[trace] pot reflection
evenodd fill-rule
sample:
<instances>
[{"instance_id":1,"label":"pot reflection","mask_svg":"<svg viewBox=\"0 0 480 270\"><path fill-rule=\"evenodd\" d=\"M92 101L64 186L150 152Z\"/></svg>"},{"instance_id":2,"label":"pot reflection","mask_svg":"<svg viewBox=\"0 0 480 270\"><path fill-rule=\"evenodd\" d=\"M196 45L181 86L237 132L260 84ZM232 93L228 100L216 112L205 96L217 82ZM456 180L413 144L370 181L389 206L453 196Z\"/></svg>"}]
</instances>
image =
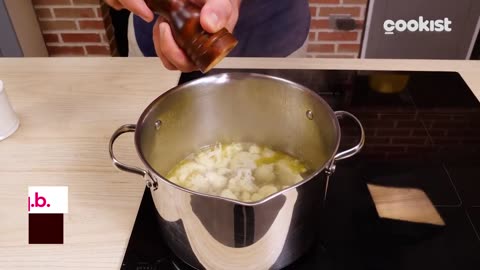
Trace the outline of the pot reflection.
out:
<instances>
[{"instance_id":1,"label":"pot reflection","mask_svg":"<svg viewBox=\"0 0 480 270\"><path fill-rule=\"evenodd\" d=\"M189 194L161 181L157 190L151 192L158 214L163 234L173 251L188 264L199 269L277 269L301 256L316 238L318 232L319 224L314 222L321 215L322 201L325 183L324 174L295 189L291 189L263 203L250 206L238 204L226 200ZM253 264L245 262L258 262Z\"/></svg>"}]
</instances>

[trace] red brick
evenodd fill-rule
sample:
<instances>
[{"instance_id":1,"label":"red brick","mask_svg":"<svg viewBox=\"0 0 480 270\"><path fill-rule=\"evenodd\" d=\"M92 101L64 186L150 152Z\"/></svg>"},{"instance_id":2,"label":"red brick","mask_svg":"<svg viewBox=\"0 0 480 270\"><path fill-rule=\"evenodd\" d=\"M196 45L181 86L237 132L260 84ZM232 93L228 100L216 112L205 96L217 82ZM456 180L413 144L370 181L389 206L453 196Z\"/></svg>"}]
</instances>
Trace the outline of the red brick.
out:
<instances>
[{"instance_id":1,"label":"red brick","mask_svg":"<svg viewBox=\"0 0 480 270\"><path fill-rule=\"evenodd\" d=\"M57 20L53 21L41 21L39 22L42 30L44 31L61 30L74 30L77 28L75 22L73 21L66 21L60 20Z\"/></svg>"},{"instance_id":2,"label":"red brick","mask_svg":"<svg viewBox=\"0 0 480 270\"><path fill-rule=\"evenodd\" d=\"M100 0L72 0L73 4L76 5L98 5L100 4Z\"/></svg>"},{"instance_id":3,"label":"red brick","mask_svg":"<svg viewBox=\"0 0 480 270\"><path fill-rule=\"evenodd\" d=\"M385 153L381 152L372 152L364 153L363 151L359 153L361 154L360 155L365 157L369 160L382 160L386 158L386 157Z\"/></svg>"},{"instance_id":4,"label":"red brick","mask_svg":"<svg viewBox=\"0 0 480 270\"><path fill-rule=\"evenodd\" d=\"M45 33L47 34L43 34L44 41L47 43L50 43L59 42L59 38L58 34L51 34Z\"/></svg>"},{"instance_id":5,"label":"red brick","mask_svg":"<svg viewBox=\"0 0 480 270\"><path fill-rule=\"evenodd\" d=\"M51 9L45 8L36 8L35 10L36 14L39 19L46 18L52 18L53 16L53 15L50 10Z\"/></svg>"},{"instance_id":6,"label":"red brick","mask_svg":"<svg viewBox=\"0 0 480 270\"><path fill-rule=\"evenodd\" d=\"M368 1L369 0L342 0L343 2L341 3L348 4L362 4L366 5Z\"/></svg>"},{"instance_id":7,"label":"red brick","mask_svg":"<svg viewBox=\"0 0 480 270\"><path fill-rule=\"evenodd\" d=\"M360 49L360 45L358 44L338 44L337 52L353 52L358 53Z\"/></svg>"},{"instance_id":8,"label":"red brick","mask_svg":"<svg viewBox=\"0 0 480 270\"><path fill-rule=\"evenodd\" d=\"M364 21L362 20L355 20L356 24L356 29L360 29L360 30L364 29Z\"/></svg>"},{"instance_id":9,"label":"red brick","mask_svg":"<svg viewBox=\"0 0 480 270\"><path fill-rule=\"evenodd\" d=\"M340 0L310 0L309 3L312 4L336 4L340 3Z\"/></svg>"},{"instance_id":10,"label":"red brick","mask_svg":"<svg viewBox=\"0 0 480 270\"><path fill-rule=\"evenodd\" d=\"M310 15L313 17L317 15L317 12L318 8L316 7L311 7L309 8L310 12Z\"/></svg>"},{"instance_id":11,"label":"red brick","mask_svg":"<svg viewBox=\"0 0 480 270\"><path fill-rule=\"evenodd\" d=\"M433 141L434 144L445 145L455 145L460 144L460 140L457 138L434 138Z\"/></svg>"},{"instance_id":12,"label":"red brick","mask_svg":"<svg viewBox=\"0 0 480 270\"><path fill-rule=\"evenodd\" d=\"M101 40L100 35L96 33L62 33L61 36L63 41L66 42L100 42Z\"/></svg>"},{"instance_id":13,"label":"red brick","mask_svg":"<svg viewBox=\"0 0 480 270\"><path fill-rule=\"evenodd\" d=\"M378 145L389 144L390 142L390 138L386 137L371 137L369 138L368 139L368 144L371 145Z\"/></svg>"},{"instance_id":14,"label":"red brick","mask_svg":"<svg viewBox=\"0 0 480 270\"><path fill-rule=\"evenodd\" d=\"M380 147L375 147L375 151L382 152L404 152L406 148L403 146L378 146Z\"/></svg>"},{"instance_id":15,"label":"red brick","mask_svg":"<svg viewBox=\"0 0 480 270\"><path fill-rule=\"evenodd\" d=\"M480 144L480 138L476 137L478 138L467 138L462 140L463 144L473 144L475 145Z\"/></svg>"},{"instance_id":16,"label":"red brick","mask_svg":"<svg viewBox=\"0 0 480 270\"><path fill-rule=\"evenodd\" d=\"M312 19L311 22L310 29L330 29L329 19Z\"/></svg>"},{"instance_id":17,"label":"red brick","mask_svg":"<svg viewBox=\"0 0 480 270\"><path fill-rule=\"evenodd\" d=\"M406 120L404 121L398 121L396 127L401 128L422 128L424 127L422 123L422 122L415 120Z\"/></svg>"},{"instance_id":18,"label":"red brick","mask_svg":"<svg viewBox=\"0 0 480 270\"><path fill-rule=\"evenodd\" d=\"M427 133L428 132L424 129L422 128L420 129L416 129L412 130L412 131L411 135L415 137L415 136L419 137L423 137L428 136Z\"/></svg>"},{"instance_id":19,"label":"red brick","mask_svg":"<svg viewBox=\"0 0 480 270\"><path fill-rule=\"evenodd\" d=\"M316 39L316 33L314 32L309 32L308 40L311 41L317 40Z\"/></svg>"},{"instance_id":20,"label":"red brick","mask_svg":"<svg viewBox=\"0 0 480 270\"><path fill-rule=\"evenodd\" d=\"M394 121L384 120L364 120L366 121L362 121L362 122L365 127L376 128L393 128L394 126Z\"/></svg>"},{"instance_id":21,"label":"red brick","mask_svg":"<svg viewBox=\"0 0 480 270\"><path fill-rule=\"evenodd\" d=\"M32 0L33 5L39 6L42 5L71 5L70 0Z\"/></svg>"},{"instance_id":22,"label":"red brick","mask_svg":"<svg viewBox=\"0 0 480 270\"><path fill-rule=\"evenodd\" d=\"M106 42L108 42L108 38L107 38L106 34L102 33L101 36L102 42L108 43Z\"/></svg>"},{"instance_id":23,"label":"red brick","mask_svg":"<svg viewBox=\"0 0 480 270\"><path fill-rule=\"evenodd\" d=\"M409 136L410 132L410 130L408 129L379 129L376 134L378 135L376 136L383 136L394 137L392 136L398 137Z\"/></svg>"},{"instance_id":24,"label":"red brick","mask_svg":"<svg viewBox=\"0 0 480 270\"><path fill-rule=\"evenodd\" d=\"M419 146L414 146L412 145L407 147L407 151L409 152L420 153L428 153L433 151L432 145L428 144Z\"/></svg>"},{"instance_id":25,"label":"red brick","mask_svg":"<svg viewBox=\"0 0 480 270\"><path fill-rule=\"evenodd\" d=\"M362 120L367 120L365 119L374 120L378 120L380 118L380 114L376 112L361 112L353 111L352 113Z\"/></svg>"},{"instance_id":26,"label":"red brick","mask_svg":"<svg viewBox=\"0 0 480 270\"><path fill-rule=\"evenodd\" d=\"M387 160L411 160L413 158L418 158L418 156L413 154L414 153L388 153L387 158Z\"/></svg>"},{"instance_id":27,"label":"red brick","mask_svg":"<svg viewBox=\"0 0 480 270\"><path fill-rule=\"evenodd\" d=\"M416 118L416 114L405 113L395 114L384 113L380 113L379 116L380 119L400 120L415 120ZM349 44L339 44L342 45L351 45ZM358 44L353 44L356 45Z\"/></svg>"},{"instance_id":28,"label":"red brick","mask_svg":"<svg viewBox=\"0 0 480 270\"><path fill-rule=\"evenodd\" d=\"M109 9L110 9L108 5L101 5L100 8L97 8L97 13L99 17L103 17L109 15Z\"/></svg>"},{"instance_id":29,"label":"red brick","mask_svg":"<svg viewBox=\"0 0 480 270\"><path fill-rule=\"evenodd\" d=\"M358 33L356 32L318 32L317 40L322 41L353 41L357 40L357 37Z\"/></svg>"},{"instance_id":30,"label":"red brick","mask_svg":"<svg viewBox=\"0 0 480 270\"><path fill-rule=\"evenodd\" d=\"M360 16L361 8L359 7L320 7L319 16L328 16L334 14L348 14L354 17L358 17Z\"/></svg>"},{"instance_id":31,"label":"red brick","mask_svg":"<svg viewBox=\"0 0 480 270\"><path fill-rule=\"evenodd\" d=\"M432 125L433 128L452 128L465 127L468 123L468 121L464 120L456 120L454 121L434 121Z\"/></svg>"},{"instance_id":32,"label":"red brick","mask_svg":"<svg viewBox=\"0 0 480 270\"><path fill-rule=\"evenodd\" d=\"M112 25L109 25L106 30L106 34L109 40L112 40L114 36L114 30Z\"/></svg>"},{"instance_id":33,"label":"red brick","mask_svg":"<svg viewBox=\"0 0 480 270\"><path fill-rule=\"evenodd\" d=\"M103 20L80 20L78 21L80 29L84 30L101 29L99 30L105 29L105 25Z\"/></svg>"},{"instance_id":34,"label":"red brick","mask_svg":"<svg viewBox=\"0 0 480 270\"><path fill-rule=\"evenodd\" d=\"M334 52L334 44L309 44L307 48L307 52Z\"/></svg>"},{"instance_id":35,"label":"red brick","mask_svg":"<svg viewBox=\"0 0 480 270\"><path fill-rule=\"evenodd\" d=\"M446 136L447 132L447 130L441 129L429 129L428 132L429 135L432 136L437 137Z\"/></svg>"},{"instance_id":36,"label":"red brick","mask_svg":"<svg viewBox=\"0 0 480 270\"><path fill-rule=\"evenodd\" d=\"M480 129L460 129L454 130L456 129L450 129L447 134L451 137L455 136L463 138L468 137L480 137Z\"/></svg>"},{"instance_id":37,"label":"red brick","mask_svg":"<svg viewBox=\"0 0 480 270\"><path fill-rule=\"evenodd\" d=\"M110 55L110 50L109 46L93 45L92 45L85 46L88 55Z\"/></svg>"},{"instance_id":38,"label":"red brick","mask_svg":"<svg viewBox=\"0 0 480 270\"><path fill-rule=\"evenodd\" d=\"M85 49L81 46L47 46L48 51L50 56L56 56L75 55L85 55L84 50Z\"/></svg>"},{"instance_id":39,"label":"red brick","mask_svg":"<svg viewBox=\"0 0 480 270\"><path fill-rule=\"evenodd\" d=\"M450 114L436 113L421 113L420 115L422 119L429 120L449 120L451 119L451 115Z\"/></svg>"},{"instance_id":40,"label":"red brick","mask_svg":"<svg viewBox=\"0 0 480 270\"><path fill-rule=\"evenodd\" d=\"M374 136L376 131L374 128L368 128L364 127L365 135L368 136Z\"/></svg>"},{"instance_id":41,"label":"red brick","mask_svg":"<svg viewBox=\"0 0 480 270\"><path fill-rule=\"evenodd\" d=\"M411 138L392 138L392 140L393 144L397 145L397 144L416 145L424 145L426 142L426 138L413 137Z\"/></svg>"},{"instance_id":42,"label":"red brick","mask_svg":"<svg viewBox=\"0 0 480 270\"><path fill-rule=\"evenodd\" d=\"M53 10L56 17L59 18L95 18L96 16L93 8L54 8Z\"/></svg>"},{"instance_id":43,"label":"red brick","mask_svg":"<svg viewBox=\"0 0 480 270\"><path fill-rule=\"evenodd\" d=\"M111 24L112 26L112 23L111 16L105 16L103 19L105 27L106 28L108 28Z\"/></svg>"}]
</instances>

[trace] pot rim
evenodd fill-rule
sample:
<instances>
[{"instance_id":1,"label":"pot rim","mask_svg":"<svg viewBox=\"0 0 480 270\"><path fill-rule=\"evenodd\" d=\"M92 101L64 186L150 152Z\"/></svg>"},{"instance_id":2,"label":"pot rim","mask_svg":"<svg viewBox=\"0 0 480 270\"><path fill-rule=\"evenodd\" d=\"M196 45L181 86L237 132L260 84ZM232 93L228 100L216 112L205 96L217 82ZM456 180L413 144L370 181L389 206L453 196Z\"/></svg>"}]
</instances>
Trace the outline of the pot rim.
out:
<instances>
[{"instance_id":1,"label":"pot rim","mask_svg":"<svg viewBox=\"0 0 480 270\"><path fill-rule=\"evenodd\" d=\"M298 187L311 180L324 171L326 167L332 163L338 150L340 143L341 132L339 122L333 110L327 102L319 95L312 90L302 85L292 81L274 76L256 73L236 72L223 73L205 76L176 86L168 90L159 96L148 105L142 113L137 122L134 137L134 142L136 150L142 162L147 169L148 177L153 173L164 182L169 185L188 193L210 198L223 200L244 206L253 206L262 204L280 195ZM141 149L140 143L143 126L148 115L160 100L164 99L169 95L186 88L207 81L215 82L216 81L224 81L226 76L228 78L239 79L253 77L272 80L288 84L297 88L301 91L306 92L326 107L328 113L336 129L336 141L333 152L327 161L323 165L301 181L266 197L261 200L253 202L245 202L215 195L208 194L195 191L182 187L170 181L165 177L154 169L150 165L146 160Z\"/></svg>"}]
</instances>

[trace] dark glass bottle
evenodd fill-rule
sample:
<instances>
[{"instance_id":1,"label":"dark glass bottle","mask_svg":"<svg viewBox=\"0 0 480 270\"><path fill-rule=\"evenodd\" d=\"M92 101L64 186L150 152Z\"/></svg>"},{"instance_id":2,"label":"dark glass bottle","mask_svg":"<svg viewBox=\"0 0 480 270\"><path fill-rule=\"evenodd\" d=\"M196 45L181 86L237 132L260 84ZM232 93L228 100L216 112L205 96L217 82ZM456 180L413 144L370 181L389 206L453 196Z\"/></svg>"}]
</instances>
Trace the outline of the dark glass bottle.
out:
<instances>
[{"instance_id":1,"label":"dark glass bottle","mask_svg":"<svg viewBox=\"0 0 480 270\"><path fill-rule=\"evenodd\" d=\"M182 48L191 61L204 73L208 72L212 68L220 61L235 47L238 42L234 36L225 28L213 34L209 33L203 29L200 23L200 12L201 8L187 0L144 0L150 9L164 18L169 24L172 30L173 37L180 48Z\"/></svg>"}]
</instances>

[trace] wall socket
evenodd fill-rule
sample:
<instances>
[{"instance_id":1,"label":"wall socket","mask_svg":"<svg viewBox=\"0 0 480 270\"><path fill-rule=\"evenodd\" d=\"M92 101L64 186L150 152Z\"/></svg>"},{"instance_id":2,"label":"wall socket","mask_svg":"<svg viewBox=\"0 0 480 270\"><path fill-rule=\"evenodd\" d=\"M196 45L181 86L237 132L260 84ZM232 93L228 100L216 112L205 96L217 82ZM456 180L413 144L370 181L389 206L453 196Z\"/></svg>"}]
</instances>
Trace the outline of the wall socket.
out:
<instances>
[{"instance_id":1,"label":"wall socket","mask_svg":"<svg viewBox=\"0 0 480 270\"><path fill-rule=\"evenodd\" d=\"M343 15L341 14L337 14L333 15L329 15L329 25L331 29L347 31L354 30L357 26L355 20L348 14Z\"/></svg>"}]
</instances>

